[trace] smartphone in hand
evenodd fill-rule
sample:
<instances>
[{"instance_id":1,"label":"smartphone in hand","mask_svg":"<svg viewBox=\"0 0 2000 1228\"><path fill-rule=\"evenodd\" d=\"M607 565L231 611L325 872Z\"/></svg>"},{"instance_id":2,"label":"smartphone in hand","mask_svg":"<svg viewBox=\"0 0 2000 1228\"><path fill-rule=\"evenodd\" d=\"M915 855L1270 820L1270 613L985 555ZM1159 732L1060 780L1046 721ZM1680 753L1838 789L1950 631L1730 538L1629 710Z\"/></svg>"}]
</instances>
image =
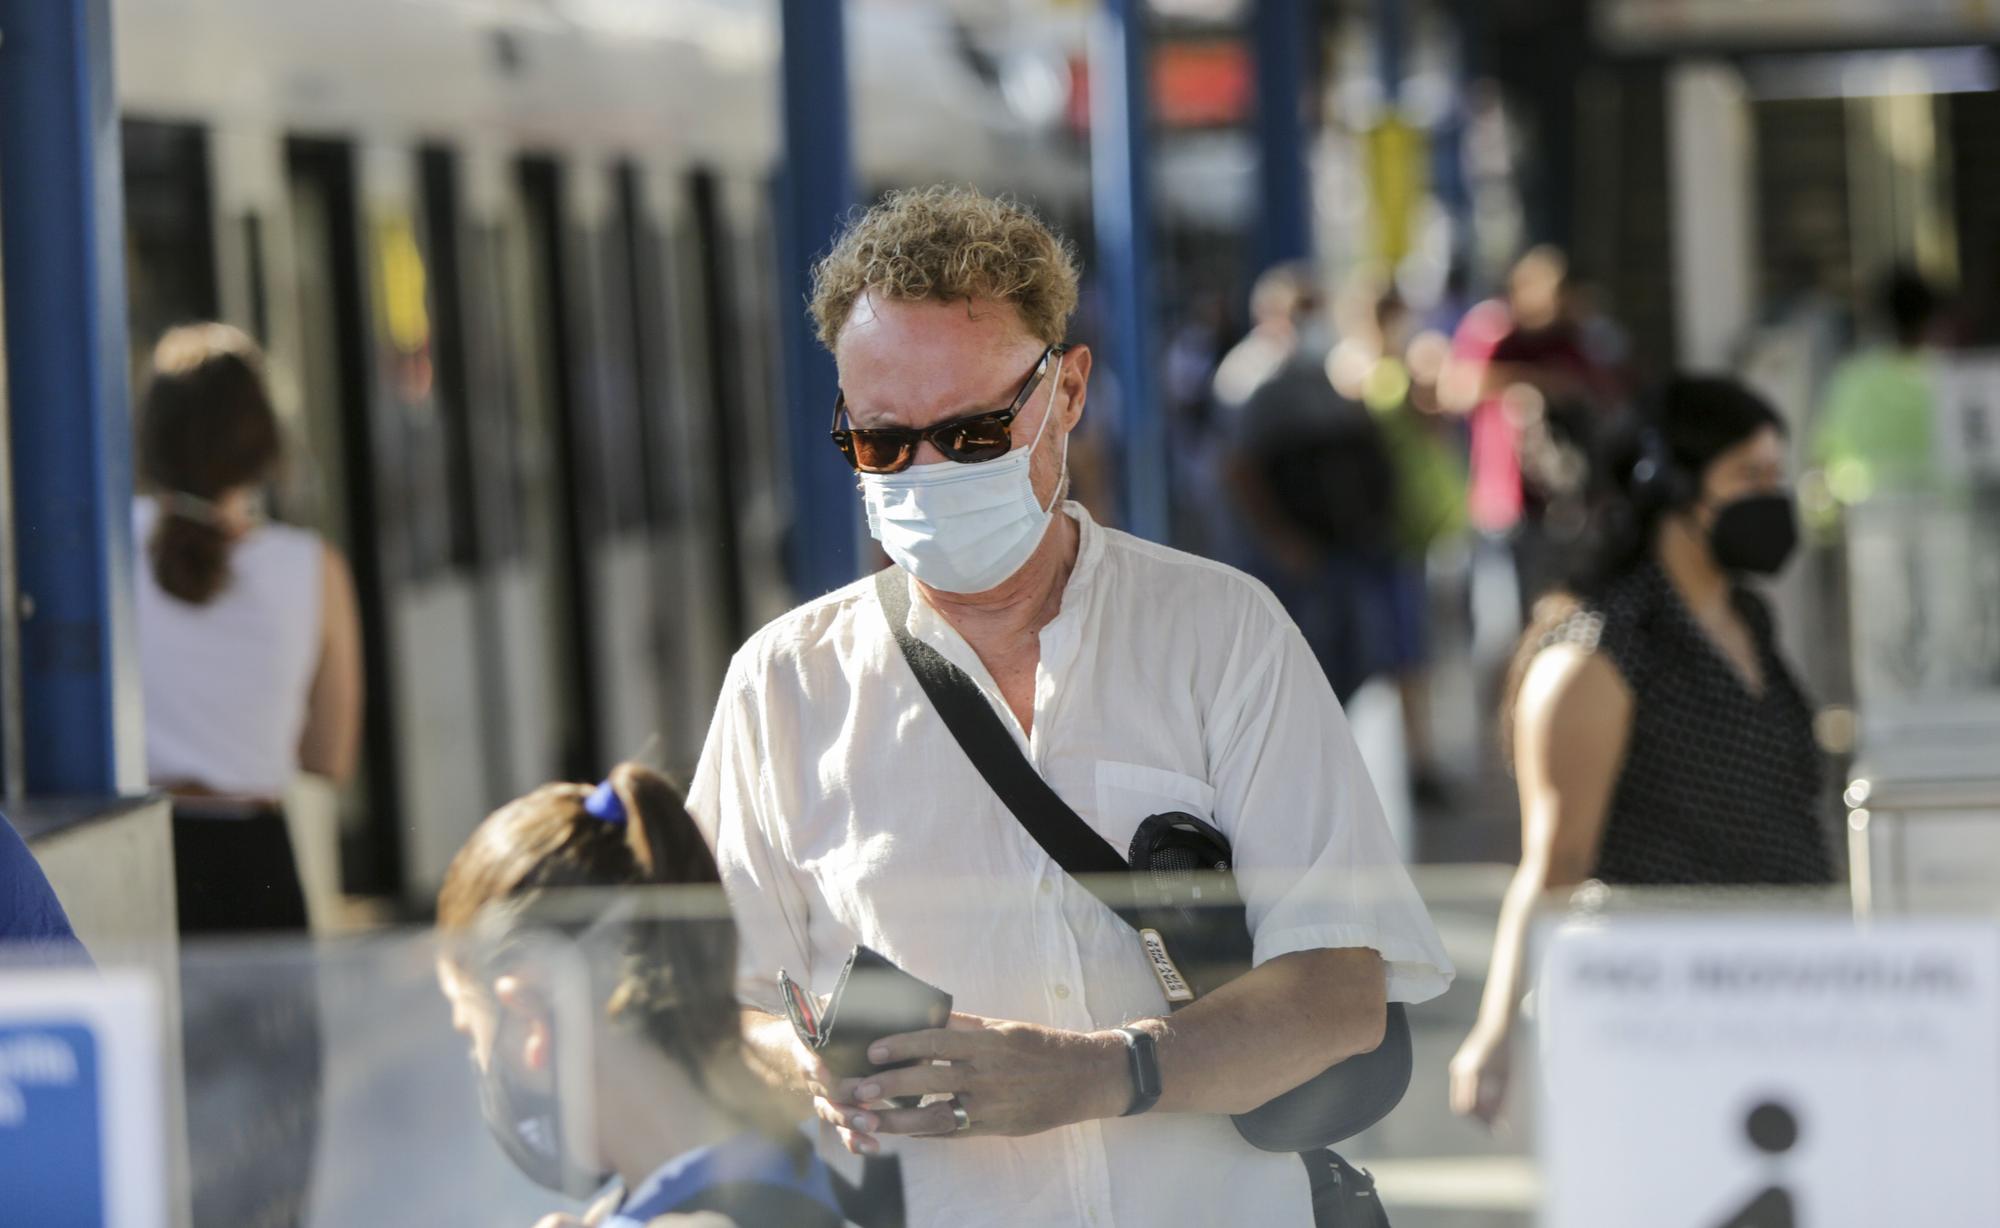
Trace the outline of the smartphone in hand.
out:
<instances>
[{"instance_id":1,"label":"smartphone in hand","mask_svg":"<svg viewBox=\"0 0 2000 1228\"><path fill-rule=\"evenodd\" d=\"M870 948L858 945L850 955L833 990L821 1008L810 991L781 970L778 977L789 1019L800 1041L816 1052L838 1078L858 1078L881 1069L867 1058L867 1048L882 1037L945 1027L953 1007L951 995L915 977ZM918 1100L906 1097L894 1101L897 1107L913 1107Z\"/></svg>"}]
</instances>

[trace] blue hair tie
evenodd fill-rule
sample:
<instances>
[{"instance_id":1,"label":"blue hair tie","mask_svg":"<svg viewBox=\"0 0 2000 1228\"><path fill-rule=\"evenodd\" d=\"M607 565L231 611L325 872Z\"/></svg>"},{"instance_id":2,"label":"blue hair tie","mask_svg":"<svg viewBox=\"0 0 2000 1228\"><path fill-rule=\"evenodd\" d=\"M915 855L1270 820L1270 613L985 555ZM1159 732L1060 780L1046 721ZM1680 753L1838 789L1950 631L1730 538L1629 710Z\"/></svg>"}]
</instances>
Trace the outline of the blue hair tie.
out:
<instances>
[{"instance_id":1,"label":"blue hair tie","mask_svg":"<svg viewBox=\"0 0 2000 1228\"><path fill-rule=\"evenodd\" d=\"M586 812L605 823L614 824L625 824L628 818L625 808L610 779L606 779L591 792L583 805Z\"/></svg>"}]
</instances>

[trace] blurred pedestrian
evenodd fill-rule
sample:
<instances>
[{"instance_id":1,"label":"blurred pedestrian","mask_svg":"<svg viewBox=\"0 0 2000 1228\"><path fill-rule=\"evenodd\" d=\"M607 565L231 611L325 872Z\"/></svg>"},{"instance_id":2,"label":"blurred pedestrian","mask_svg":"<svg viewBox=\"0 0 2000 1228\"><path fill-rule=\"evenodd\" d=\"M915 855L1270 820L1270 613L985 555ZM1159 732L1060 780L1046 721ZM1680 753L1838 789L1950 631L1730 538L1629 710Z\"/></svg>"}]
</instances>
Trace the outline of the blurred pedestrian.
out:
<instances>
[{"instance_id":1,"label":"blurred pedestrian","mask_svg":"<svg viewBox=\"0 0 2000 1228\"><path fill-rule=\"evenodd\" d=\"M1388 640L1384 668L1395 680L1400 694L1412 798L1435 813L1449 804L1448 790L1437 758L1430 716L1431 625L1429 560L1432 549L1465 530L1466 477L1456 454L1450 421L1440 412L1436 390L1446 340L1436 332L1411 336L1411 314L1392 281L1364 272L1342 297L1341 340L1326 365L1336 390L1368 407L1394 474L1393 524L1389 551L1383 554L1379 582L1387 602Z\"/></svg>"},{"instance_id":2,"label":"blurred pedestrian","mask_svg":"<svg viewBox=\"0 0 2000 1228\"><path fill-rule=\"evenodd\" d=\"M1269 585L1306 639L1343 704L1370 678L1395 669L1395 634L1391 575L1396 533L1397 474L1379 425L1359 399L1341 394L1328 367L1335 352L1308 270L1288 264L1266 273L1258 285L1261 313L1258 329L1225 360L1216 380L1219 404L1241 392L1241 405L1228 415L1230 438L1225 467L1234 510L1244 530L1236 563Z\"/></svg>"},{"instance_id":3,"label":"blurred pedestrian","mask_svg":"<svg viewBox=\"0 0 2000 1228\"><path fill-rule=\"evenodd\" d=\"M1331 344L1330 330L1321 317L1321 297L1311 268L1301 262L1290 262L1268 269L1255 280L1249 301L1251 327L1220 355L1210 377L1202 453L1196 475L1200 486L1192 503L1203 519L1201 536L1208 556L1250 570L1256 565L1257 532L1238 505L1234 467L1244 411L1252 395L1300 350L1324 352Z\"/></svg>"},{"instance_id":4,"label":"blurred pedestrian","mask_svg":"<svg viewBox=\"0 0 2000 1228\"><path fill-rule=\"evenodd\" d=\"M1214 525L1215 494L1214 475L1217 471L1213 381L1225 351L1230 326L1226 299L1220 292L1198 295L1185 306L1170 334L1163 359L1162 394L1168 415L1170 445L1168 458L1172 495L1170 503L1172 544L1194 553L1220 558L1224 544Z\"/></svg>"},{"instance_id":5,"label":"blurred pedestrian","mask_svg":"<svg viewBox=\"0 0 2000 1228\"><path fill-rule=\"evenodd\" d=\"M308 531L265 521L261 493L281 464L281 435L254 342L235 328L209 322L172 329L160 339L138 419L141 493L135 507L136 537L145 552L137 576L137 618L149 778L175 796L174 838L182 932L306 928L305 900L280 800L301 770L343 782L355 768L361 717L360 633L352 582L339 552Z\"/></svg>"},{"instance_id":6,"label":"blurred pedestrian","mask_svg":"<svg viewBox=\"0 0 2000 1228\"><path fill-rule=\"evenodd\" d=\"M1303 262L1286 262L1264 271L1253 285L1250 300L1252 328L1224 354L1214 373L1213 406L1224 431L1234 430L1233 419L1242 410L1254 392L1297 355L1323 357L1332 346L1331 326L1323 311L1323 297L1312 268Z\"/></svg>"},{"instance_id":7,"label":"blurred pedestrian","mask_svg":"<svg viewBox=\"0 0 2000 1228\"><path fill-rule=\"evenodd\" d=\"M1809 703L1778 650L1771 613L1746 580L1778 572L1798 539L1783 421L1765 401L1733 379L1679 377L1666 384L1653 411L1605 451L1596 483L1595 537L1568 586L1540 603L1514 663L1502 725L1510 732L1523 826L1523 859L1505 898L1479 1019L1450 1066L1454 1110L1491 1121L1502 1106L1507 1086L1510 1035L1523 983L1527 927L1540 895L1590 879L1628 885L1825 885L1834 875L1820 813L1822 770Z\"/></svg>"},{"instance_id":8,"label":"blurred pedestrian","mask_svg":"<svg viewBox=\"0 0 2000 1228\"><path fill-rule=\"evenodd\" d=\"M634 889L718 885L717 865L675 787L646 768L626 763L599 785L549 784L495 811L482 822L450 864L437 901L438 926L451 938L437 970L456 1028L470 1038L485 1122L509 1159L536 1183L577 1198L600 1196L588 1217L550 1216L545 1228L588 1223L620 1228L687 1222L722 1228L831 1228L844 1222L830 1173L799 1126L805 1102L790 1107L749 1063L735 997L738 933L718 887L711 895L712 913L695 913Z\"/></svg>"},{"instance_id":9,"label":"blurred pedestrian","mask_svg":"<svg viewBox=\"0 0 2000 1228\"><path fill-rule=\"evenodd\" d=\"M1811 462L1820 470L1829 493L1841 504L1859 504L1879 493L1919 492L1932 488L1939 473L1934 441L1934 414L1930 352L1939 305L1936 293L1916 271L1898 268L1882 278L1873 307L1873 328L1878 340L1839 363L1830 376L1822 406L1812 428L1809 450Z\"/></svg>"},{"instance_id":10,"label":"blurred pedestrian","mask_svg":"<svg viewBox=\"0 0 2000 1228\"><path fill-rule=\"evenodd\" d=\"M1488 302L1468 313L1454 342L1455 370L1446 402L1470 415L1469 515L1473 526L1492 541L1505 544L1513 564L1523 614L1562 575L1564 553L1581 527L1578 504L1590 442L1600 416L1613 399L1609 376L1596 365L1566 306L1567 261L1559 249L1543 245L1526 252L1510 271L1504 303Z\"/></svg>"}]
</instances>

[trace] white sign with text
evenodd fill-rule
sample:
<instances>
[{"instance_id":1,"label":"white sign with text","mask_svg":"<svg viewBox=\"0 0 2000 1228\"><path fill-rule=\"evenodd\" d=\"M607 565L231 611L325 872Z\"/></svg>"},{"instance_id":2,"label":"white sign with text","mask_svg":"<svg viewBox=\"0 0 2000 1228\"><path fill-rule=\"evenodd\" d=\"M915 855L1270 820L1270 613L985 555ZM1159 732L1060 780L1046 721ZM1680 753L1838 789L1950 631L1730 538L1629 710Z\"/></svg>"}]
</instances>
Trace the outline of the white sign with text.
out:
<instances>
[{"instance_id":1,"label":"white sign with text","mask_svg":"<svg viewBox=\"0 0 2000 1228\"><path fill-rule=\"evenodd\" d=\"M1863 1224L1921 1224L1929 1228L1993 1228L2000 1214L2000 923L1934 921L1880 922L1864 928L1842 918L1712 915L1601 918L1551 927L1538 995L1543 1079L1539 1142L1546 1182L1544 1223L1551 1228L1806 1228Z\"/></svg>"}]
</instances>

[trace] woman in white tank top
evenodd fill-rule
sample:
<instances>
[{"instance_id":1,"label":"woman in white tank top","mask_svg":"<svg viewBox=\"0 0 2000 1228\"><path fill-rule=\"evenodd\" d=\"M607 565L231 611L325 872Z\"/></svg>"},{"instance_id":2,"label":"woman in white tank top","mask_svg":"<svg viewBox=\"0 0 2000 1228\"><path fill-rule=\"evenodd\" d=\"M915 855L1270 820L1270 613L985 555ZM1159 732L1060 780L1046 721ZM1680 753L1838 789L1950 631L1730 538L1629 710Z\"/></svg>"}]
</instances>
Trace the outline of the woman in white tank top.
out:
<instances>
[{"instance_id":1,"label":"woman in white tank top","mask_svg":"<svg viewBox=\"0 0 2000 1228\"><path fill-rule=\"evenodd\" d=\"M136 539L142 546L136 591L149 777L176 796L176 853L183 932L304 926L304 905L279 800L301 770L342 781L352 772L358 748L361 692L358 618L350 576L339 554L306 530L263 522L258 495L280 462L280 430L263 382L261 354L246 334L221 324L197 324L171 330L159 341L139 419L139 468L145 491L135 505Z\"/></svg>"},{"instance_id":2,"label":"woman in white tank top","mask_svg":"<svg viewBox=\"0 0 2000 1228\"><path fill-rule=\"evenodd\" d=\"M261 356L247 335L216 323L172 329L159 341L139 418L139 467L144 489L134 511L141 554L135 587L150 778L173 794L174 869L182 934L302 932L308 925L305 897L280 798L301 769L342 781L354 769L360 725L360 635L351 581L342 558L310 532L262 522L258 494L280 464L280 431L263 382ZM263 1094L286 1111L256 1125L254 1163L218 1164L196 1154L192 1198L195 1222L297 1226L309 1202L321 1069L316 991L310 966L275 960L241 985L213 978L182 998L189 1137L198 1142L241 1131L240 1072L255 1069Z\"/></svg>"}]
</instances>

